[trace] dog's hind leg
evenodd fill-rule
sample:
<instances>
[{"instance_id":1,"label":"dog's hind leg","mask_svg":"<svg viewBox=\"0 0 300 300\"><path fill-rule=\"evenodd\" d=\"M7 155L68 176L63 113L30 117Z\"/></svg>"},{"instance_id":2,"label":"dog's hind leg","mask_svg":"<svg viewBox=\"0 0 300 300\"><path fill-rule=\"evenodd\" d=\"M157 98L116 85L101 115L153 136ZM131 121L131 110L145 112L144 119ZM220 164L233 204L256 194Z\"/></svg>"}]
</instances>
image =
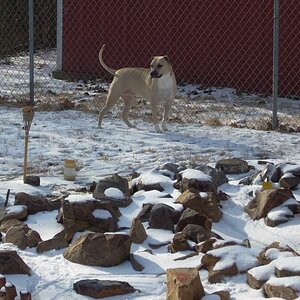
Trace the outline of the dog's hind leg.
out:
<instances>
[{"instance_id":1,"label":"dog's hind leg","mask_svg":"<svg viewBox=\"0 0 300 300\"><path fill-rule=\"evenodd\" d=\"M135 101L135 96L134 96L130 94L126 94L122 96L122 97L124 101L124 107L122 113L122 118L123 120L129 128L131 128L136 127L130 122L129 122L128 118L129 112Z\"/></svg>"},{"instance_id":2,"label":"dog's hind leg","mask_svg":"<svg viewBox=\"0 0 300 300\"><path fill-rule=\"evenodd\" d=\"M98 123L98 128L101 128L101 124L104 117L109 110L114 106L121 95L117 93L113 92L110 90L108 94L106 102L104 106L100 112L99 114Z\"/></svg>"}]
</instances>

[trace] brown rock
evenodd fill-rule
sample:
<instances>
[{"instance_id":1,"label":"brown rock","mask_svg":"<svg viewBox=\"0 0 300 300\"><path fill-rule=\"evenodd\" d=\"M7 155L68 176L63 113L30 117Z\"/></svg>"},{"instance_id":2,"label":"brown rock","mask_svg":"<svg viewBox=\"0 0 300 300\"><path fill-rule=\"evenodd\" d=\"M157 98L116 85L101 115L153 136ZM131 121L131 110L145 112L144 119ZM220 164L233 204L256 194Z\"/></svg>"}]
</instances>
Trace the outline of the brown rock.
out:
<instances>
[{"instance_id":1,"label":"brown rock","mask_svg":"<svg viewBox=\"0 0 300 300\"><path fill-rule=\"evenodd\" d=\"M280 179L279 181L280 187L287 188L287 189L291 189L296 188L299 183L300 185L300 175L297 176L292 173L285 173Z\"/></svg>"},{"instance_id":2,"label":"brown rock","mask_svg":"<svg viewBox=\"0 0 300 300\"><path fill-rule=\"evenodd\" d=\"M259 280L250 274L248 270L247 275L247 282L250 287L254 289L259 289L263 286L266 281L260 280Z\"/></svg>"},{"instance_id":3,"label":"brown rock","mask_svg":"<svg viewBox=\"0 0 300 300\"><path fill-rule=\"evenodd\" d=\"M102 178L104 179L99 180L93 193L93 198L108 202L114 207L125 207L129 205L132 201L131 196L130 198L130 193L128 181L127 179L122 177L117 174L111 175L113 176ZM124 198L120 199L113 198L108 196L107 195L106 191L111 188L117 189L123 194Z\"/></svg>"},{"instance_id":4,"label":"brown rock","mask_svg":"<svg viewBox=\"0 0 300 300\"><path fill-rule=\"evenodd\" d=\"M21 226L21 227L25 225L23 222L17 219L8 219L4 221L3 221L0 226L0 231L6 233L10 227L16 227Z\"/></svg>"},{"instance_id":5,"label":"brown rock","mask_svg":"<svg viewBox=\"0 0 300 300\"><path fill-rule=\"evenodd\" d=\"M28 212L26 206L22 205L15 205L13 206L6 207L4 208L0 208L0 224L4 221L11 219L24 220L26 220L28 215Z\"/></svg>"},{"instance_id":6,"label":"brown rock","mask_svg":"<svg viewBox=\"0 0 300 300\"><path fill-rule=\"evenodd\" d=\"M186 225L182 232L184 234L191 240L195 242L195 243L199 243L216 236L211 231L207 230L201 226L196 224L189 224L187 225Z\"/></svg>"},{"instance_id":7,"label":"brown rock","mask_svg":"<svg viewBox=\"0 0 300 300\"><path fill-rule=\"evenodd\" d=\"M139 263L136 260L133 254L130 254L129 256L129 260L134 270L139 272L143 271L144 267Z\"/></svg>"},{"instance_id":8,"label":"brown rock","mask_svg":"<svg viewBox=\"0 0 300 300\"><path fill-rule=\"evenodd\" d=\"M28 184L34 186L40 186L40 178L39 176L35 176L29 175L28 177L27 175L24 181L25 184Z\"/></svg>"},{"instance_id":9,"label":"brown rock","mask_svg":"<svg viewBox=\"0 0 300 300\"><path fill-rule=\"evenodd\" d=\"M219 160L216 164L215 168L218 170L222 170L225 174L239 174L246 173L250 171L250 167L247 162L241 159L237 158L228 158L230 159L225 159Z\"/></svg>"},{"instance_id":10,"label":"brown rock","mask_svg":"<svg viewBox=\"0 0 300 300\"><path fill-rule=\"evenodd\" d=\"M208 239L198 244L197 244L195 249L196 251L201 253L205 253L213 249L213 245L216 241L216 239L215 238L211 238L209 239Z\"/></svg>"},{"instance_id":11,"label":"brown rock","mask_svg":"<svg viewBox=\"0 0 300 300\"><path fill-rule=\"evenodd\" d=\"M206 196L200 196L200 191L196 189L192 188L185 191L177 198L176 202L181 203L184 207L185 208L189 208L199 212L200 213L205 215L209 218L213 220L214 222L218 222L221 218L222 217L222 213L218 206L218 198L214 192L210 192L206 193Z\"/></svg>"},{"instance_id":12,"label":"brown rock","mask_svg":"<svg viewBox=\"0 0 300 300\"><path fill-rule=\"evenodd\" d=\"M0 250L0 274L30 274L30 268L28 267L17 253L16 251L6 250Z\"/></svg>"},{"instance_id":13,"label":"brown rock","mask_svg":"<svg viewBox=\"0 0 300 300\"><path fill-rule=\"evenodd\" d=\"M4 238L5 243L11 243L23 250L28 247L36 247L38 243L42 240L38 232L35 231L30 229L27 225L23 225L25 226L10 227L6 233L5 240Z\"/></svg>"},{"instance_id":14,"label":"brown rock","mask_svg":"<svg viewBox=\"0 0 300 300\"><path fill-rule=\"evenodd\" d=\"M181 232L177 232L173 237L172 243L170 244L169 249L172 253L179 251L191 250L191 248L188 243L188 237L185 233Z\"/></svg>"},{"instance_id":15,"label":"brown rock","mask_svg":"<svg viewBox=\"0 0 300 300\"><path fill-rule=\"evenodd\" d=\"M258 220L258 219L266 217L269 211L274 208L280 205L290 198L295 198L291 191L290 190L282 189L268 189L266 190L260 191L252 201L246 206L245 210L253 220Z\"/></svg>"},{"instance_id":16,"label":"brown rock","mask_svg":"<svg viewBox=\"0 0 300 300\"><path fill-rule=\"evenodd\" d=\"M151 228L160 229L170 230L172 231L174 230L174 226L178 221L180 217L181 213L170 206L162 203L158 203L153 206L150 213L149 221L149 225Z\"/></svg>"},{"instance_id":17,"label":"brown rock","mask_svg":"<svg viewBox=\"0 0 300 300\"><path fill-rule=\"evenodd\" d=\"M272 280L276 281L276 285L272 284L268 282L264 285L264 290L267 296L271 298L272 297L276 297L290 300L294 299L298 299L298 295L296 294L300 292L299 290L295 290L292 286L286 286L284 282L283 281L281 285L280 282L280 278L278 279L274 279ZM294 280L295 284L298 284L300 280L300 277L294 277Z\"/></svg>"},{"instance_id":18,"label":"brown rock","mask_svg":"<svg viewBox=\"0 0 300 300\"><path fill-rule=\"evenodd\" d=\"M230 293L227 291L223 291L224 290L220 291L217 291L213 293L212 294L212 295L216 295L219 296L220 300L230 300Z\"/></svg>"},{"instance_id":19,"label":"brown rock","mask_svg":"<svg viewBox=\"0 0 300 300\"><path fill-rule=\"evenodd\" d=\"M51 201L49 200L45 197L41 195L35 196L36 195L31 195L21 192L23 193L17 193L15 197L15 201L14 204L17 205L25 205L27 208L28 214L34 214L38 212L45 211L51 211L59 209L60 205L60 201Z\"/></svg>"},{"instance_id":20,"label":"brown rock","mask_svg":"<svg viewBox=\"0 0 300 300\"><path fill-rule=\"evenodd\" d=\"M151 210L154 205L152 204L144 204L141 211L139 213L136 218L139 219L140 219L141 222L148 222L149 220Z\"/></svg>"},{"instance_id":21,"label":"brown rock","mask_svg":"<svg viewBox=\"0 0 300 300\"><path fill-rule=\"evenodd\" d=\"M147 234L145 229L142 223L139 219L135 218L132 221L131 227L129 233L129 235L133 243L140 244L142 244L145 240L147 238Z\"/></svg>"},{"instance_id":22,"label":"brown rock","mask_svg":"<svg viewBox=\"0 0 300 300\"><path fill-rule=\"evenodd\" d=\"M300 257L298 256L294 256L296 257L283 258L278 261L275 262L275 273L277 277L281 278L281 277L300 276L300 267Z\"/></svg>"},{"instance_id":23,"label":"brown rock","mask_svg":"<svg viewBox=\"0 0 300 300\"><path fill-rule=\"evenodd\" d=\"M280 252L289 252L293 253L294 256L299 256L299 255L295 250L290 247L286 245L285 246L281 246L279 242L274 242L264 248L259 254L257 258L260 264L266 265L270 263L273 260L268 257L266 253L267 253L269 249L275 249L279 251Z\"/></svg>"},{"instance_id":24,"label":"brown rock","mask_svg":"<svg viewBox=\"0 0 300 300\"><path fill-rule=\"evenodd\" d=\"M65 250L64 255L65 258L72 262L87 265L92 265L105 267L109 267L121 264L123 262L128 259L130 251L131 243L130 237L125 234L116 234L108 233L110 234L96 233L85 233L80 236L70 247Z\"/></svg>"},{"instance_id":25,"label":"brown rock","mask_svg":"<svg viewBox=\"0 0 300 300\"><path fill-rule=\"evenodd\" d=\"M199 276L199 272L197 268L178 268L174 269L166 269L167 279L167 300L183 300L200 299L205 295L204 290Z\"/></svg>"},{"instance_id":26,"label":"brown rock","mask_svg":"<svg viewBox=\"0 0 300 300\"><path fill-rule=\"evenodd\" d=\"M221 270L214 270L213 268L209 268L208 271L209 272L208 277L208 281L211 283L217 283L222 281L224 277L229 276L233 276L239 274L239 271L235 263L232 263L234 264L230 266Z\"/></svg>"},{"instance_id":27,"label":"brown rock","mask_svg":"<svg viewBox=\"0 0 300 300\"><path fill-rule=\"evenodd\" d=\"M84 280L81 280L74 283L73 288L78 294L88 296L95 299L117 296L123 295L135 292L135 289L131 285L126 282L120 281L101 280L93 279L88 279Z\"/></svg>"},{"instance_id":28,"label":"brown rock","mask_svg":"<svg viewBox=\"0 0 300 300\"><path fill-rule=\"evenodd\" d=\"M69 246L68 242L66 241L62 238L54 238L48 240L39 242L36 249L37 252L40 253L47 251L53 250L57 250L65 248Z\"/></svg>"},{"instance_id":29,"label":"brown rock","mask_svg":"<svg viewBox=\"0 0 300 300\"><path fill-rule=\"evenodd\" d=\"M205 230L210 231L212 226L212 224L211 220L207 218L207 216L196 211L188 208L189 209L185 209L181 215L179 220L175 228L175 232L179 232L183 230L188 224L194 224L199 225L205 229Z\"/></svg>"}]
</instances>

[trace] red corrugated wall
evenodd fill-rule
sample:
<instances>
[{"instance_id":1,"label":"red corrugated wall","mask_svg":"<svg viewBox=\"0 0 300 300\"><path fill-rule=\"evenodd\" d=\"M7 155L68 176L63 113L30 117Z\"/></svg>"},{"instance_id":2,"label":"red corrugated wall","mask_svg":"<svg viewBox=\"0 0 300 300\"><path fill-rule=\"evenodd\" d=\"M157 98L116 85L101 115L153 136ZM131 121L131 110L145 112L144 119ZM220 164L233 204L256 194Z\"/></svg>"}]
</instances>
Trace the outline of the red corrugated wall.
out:
<instances>
[{"instance_id":1,"label":"red corrugated wall","mask_svg":"<svg viewBox=\"0 0 300 300\"><path fill-rule=\"evenodd\" d=\"M98 61L98 52L103 43L107 45L104 55L105 62L113 68L128 66L148 66L151 56L155 55L166 54L170 57L179 82L199 83L208 86L218 86L231 87L244 91L255 91L259 93L270 93L272 89L272 64L273 14L273 0L247 0L243 1L235 0L226 1L212 0L164 0L116 0L112 1L106 0L80 0L76 1L64 0L63 15L63 71L84 74L95 74L101 76L105 74ZM286 0L281 0L280 35L280 94L300 94L299 64L300 35L295 37L294 28L300 28L300 1Z\"/></svg>"}]
</instances>

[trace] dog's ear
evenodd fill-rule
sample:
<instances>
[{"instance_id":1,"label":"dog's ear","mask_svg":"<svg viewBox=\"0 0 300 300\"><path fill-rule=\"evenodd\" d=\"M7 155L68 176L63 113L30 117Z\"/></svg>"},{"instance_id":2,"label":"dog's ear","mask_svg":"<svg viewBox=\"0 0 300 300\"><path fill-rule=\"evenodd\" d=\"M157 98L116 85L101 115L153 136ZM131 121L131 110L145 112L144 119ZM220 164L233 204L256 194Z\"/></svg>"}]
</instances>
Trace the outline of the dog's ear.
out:
<instances>
[{"instance_id":1,"label":"dog's ear","mask_svg":"<svg viewBox=\"0 0 300 300\"><path fill-rule=\"evenodd\" d=\"M168 56L166 55L164 56L163 56L166 61L170 64L170 60Z\"/></svg>"}]
</instances>

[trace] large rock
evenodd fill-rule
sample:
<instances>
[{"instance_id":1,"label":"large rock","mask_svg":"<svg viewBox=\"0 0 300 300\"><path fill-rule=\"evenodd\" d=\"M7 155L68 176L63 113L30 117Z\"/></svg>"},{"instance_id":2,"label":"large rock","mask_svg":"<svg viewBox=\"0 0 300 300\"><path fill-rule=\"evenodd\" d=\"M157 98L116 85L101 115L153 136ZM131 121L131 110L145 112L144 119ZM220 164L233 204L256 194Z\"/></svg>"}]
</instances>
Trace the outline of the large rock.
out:
<instances>
[{"instance_id":1,"label":"large rock","mask_svg":"<svg viewBox=\"0 0 300 300\"><path fill-rule=\"evenodd\" d=\"M28 212L26 206L22 205L13 205L15 206L3 207L5 208L0 208L0 225L1 223L7 220L13 219L22 220L26 220L28 215Z\"/></svg>"},{"instance_id":2,"label":"large rock","mask_svg":"<svg viewBox=\"0 0 300 300\"><path fill-rule=\"evenodd\" d=\"M177 223L175 230L177 232L181 231L189 224L196 224L201 226L205 229L209 231L210 231L212 227L212 223L211 221L206 215L199 212L193 209L188 208L184 210L180 217L179 221Z\"/></svg>"},{"instance_id":3,"label":"large rock","mask_svg":"<svg viewBox=\"0 0 300 300\"><path fill-rule=\"evenodd\" d=\"M217 194L217 188L211 177L207 175L203 172L198 170L191 169L187 169L185 170L180 172L177 177L177 182L175 183L175 187L179 189L182 192L192 188L199 190L199 192L214 192L216 196Z\"/></svg>"},{"instance_id":4,"label":"large rock","mask_svg":"<svg viewBox=\"0 0 300 300\"><path fill-rule=\"evenodd\" d=\"M0 232L4 232L5 233L7 232L9 228L14 227L16 227L21 226L19 227L25 226L25 223L17 219L8 219L4 221L3 221L0 226Z\"/></svg>"},{"instance_id":5,"label":"large rock","mask_svg":"<svg viewBox=\"0 0 300 300\"><path fill-rule=\"evenodd\" d=\"M146 230L145 229L142 223L139 219L135 218L132 221L131 227L129 232L129 236L130 236L132 242L137 244L141 244L146 240L147 236Z\"/></svg>"},{"instance_id":6,"label":"large rock","mask_svg":"<svg viewBox=\"0 0 300 300\"><path fill-rule=\"evenodd\" d=\"M69 246L68 242L63 238L53 238L48 240L39 242L36 249L37 252L40 253L47 251L53 250L57 250L65 248Z\"/></svg>"},{"instance_id":7,"label":"large rock","mask_svg":"<svg viewBox=\"0 0 300 300\"><path fill-rule=\"evenodd\" d=\"M28 247L32 248L37 246L39 242L43 241L42 240L38 232L31 229L26 225L24 224L23 226L11 227L7 230L4 240L5 243L11 243L23 250L27 248Z\"/></svg>"},{"instance_id":8,"label":"large rock","mask_svg":"<svg viewBox=\"0 0 300 300\"><path fill-rule=\"evenodd\" d=\"M30 274L30 269L21 258L17 253L16 251L6 250L0 250L0 274Z\"/></svg>"},{"instance_id":9,"label":"large rock","mask_svg":"<svg viewBox=\"0 0 300 300\"><path fill-rule=\"evenodd\" d=\"M223 184L228 182L229 181L226 175L222 170L218 170L214 168L204 164L199 164L195 166L194 169L199 170L208 175L212 178L213 181L216 185L218 187Z\"/></svg>"},{"instance_id":10,"label":"large rock","mask_svg":"<svg viewBox=\"0 0 300 300\"><path fill-rule=\"evenodd\" d=\"M104 203L100 201L94 199L88 198L83 197L78 199L75 194L74 196L70 196L62 202L62 221L64 226L67 231L80 231L89 230L97 232L112 232L117 230L118 214L115 207L114 209L110 203Z\"/></svg>"},{"instance_id":11,"label":"large rock","mask_svg":"<svg viewBox=\"0 0 300 300\"><path fill-rule=\"evenodd\" d=\"M299 299L299 294L300 290L299 288L300 276L293 276L295 277L290 277L288 281L286 278L275 278L275 277L270 280L265 284L264 285L264 290L267 296L271 298L276 297L286 299L288 300Z\"/></svg>"},{"instance_id":12,"label":"large rock","mask_svg":"<svg viewBox=\"0 0 300 300\"><path fill-rule=\"evenodd\" d=\"M99 233L85 233L80 236L69 248L65 250L64 255L65 258L72 262L85 265L92 265L96 266L109 267L118 265L128 259L130 251L131 243L130 236L125 234Z\"/></svg>"},{"instance_id":13,"label":"large rock","mask_svg":"<svg viewBox=\"0 0 300 300\"><path fill-rule=\"evenodd\" d=\"M129 188L128 181L127 179L122 177L115 173L113 176L103 178L103 179L99 180L93 193L93 197L102 201L108 202L114 207L125 207L129 205L132 201Z\"/></svg>"},{"instance_id":14,"label":"large rock","mask_svg":"<svg viewBox=\"0 0 300 300\"><path fill-rule=\"evenodd\" d=\"M196 224L189 224L185 226L182 232L184 234L191 240L195 242L195 243L199 243L204 241L213 237L215 237L215 234L209 230L207 230L201 226Z\"/></svg>"},{"instance_id":15,"label":"large rock","mask_svg":"<svg viewBox=\"0 0 300 300\"><path fill-rule=\"evenodd\" d=\"M174 234L172 242L168 247L169 251L170 251L173 253L180 251L192 250L192 249L188 242L189 238L185 233L181 232L176 232L178 233Z\"/></svg>"},{"instance_id":16,"label":"large rock","mask_svg":"<svg viewBox=\"0 0 300 300\"><path fill-rule=\"evenodd\" d=\"M228 158L230 159L225 159L219 160L216 164L215 168L222 171L226 174L241 174L246 173L250 171L250 167L247 162L239 158Z\"/></svg>"},{"instance_id":17,"label":"large rock","mask_svg":"<svg viewBox=\"0 0 300 300\"><path fill-rule=\"evenodd\" d=\"M61 199L49 200L45 197L42 195L30 195L26 193L21 192L16 194L14 204L17 205L25 205L27 208L28 214L34 214L38 212L58 210L61 206Z\"/></svg>"},{"instance_id":18,"label":"large rock","mask_svg":"<svg viewBox=\"0 0 300 300\"><path fill-rule=\"evenodd\" d=\"M149 220L149 227L157 229L174 230L174 226L178 221L180 217L181 213L170 206L165 204L160 203L155 205L154 205L151 210Z\"/></svg>"},{"instance_id":19,"label":"large rock","mask_svg":"<svg viewBox=\"0 0 300 300\"><path fill-rule=\"evenodd\" d=\"M250 203L246 206L245 210L253 220L258 220L258 219L266 217L270 210L280 205L289 199L294 198L294 197L293 193L289 190L283 189L268 189L266 190L260 191Z\"/></svg>"},{"instance_id":20,"label":"large rock","mask_svg":"<svg viewBox=\"0 0 300 300\"><path fill-rule=\"evenodd\" d=\"M199 276L199 272L197 268L178 268L174 269L166 269L167 279L167 300L185 300L200 299L205 295L204 290Z\"/></svg>"},{"instance_id":21,"label":"large rock","mask_svg":"<svg viewBox=\"0 0 300 300\"><path fill-rule=\"evenodd\" d=\"M73 288L78 294L90 297L96 299L123 295L135 292L135 290L129 283L121 281L100 280L94 279L84 279L86 280L81 280L74 283Z\"/></svg>"},{"instance_id":22,"label":"large rock","mask_svg":"<svg viewBox=\"0 0 300 300\"><path fill-rule=\"evenodd\" d=\"M184 207L185 208L189 208L195 210L213 220L213 222L217 222L221 219L222 215L222 211L219 209L218 204L218 198L214 192L202 193L198 190L194 188L190 188L185 191L177 198L176 202L181 203Z\"/></svg>"},{"instance_id":23,"label":"large rock","mask_svg":"<svg viewBox=\"0 0 300 300\"><path fill-rule=\"evenodd\" d=\"M291 189L296 188L300 182L300 175L295 175L291 172L287 172L289 173L285 173L280 179L279 182L280 186L284 188Z\"/></svg>"}]
</instances>

